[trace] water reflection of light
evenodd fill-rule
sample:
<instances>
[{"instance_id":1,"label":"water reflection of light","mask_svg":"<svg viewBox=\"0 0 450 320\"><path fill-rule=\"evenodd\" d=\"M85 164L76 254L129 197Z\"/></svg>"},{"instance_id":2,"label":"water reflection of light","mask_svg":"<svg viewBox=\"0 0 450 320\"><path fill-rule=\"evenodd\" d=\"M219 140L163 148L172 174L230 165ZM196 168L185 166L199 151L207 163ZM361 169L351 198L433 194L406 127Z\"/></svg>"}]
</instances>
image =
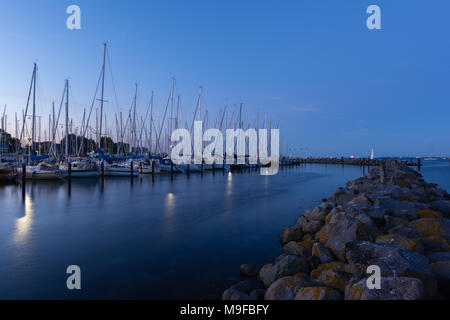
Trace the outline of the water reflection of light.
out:
<instances>
[{"instance_id":1,"label":"water reflection of light","mask_svg":"<svg viewBox=\"0 0 450 320\"><path fill-rule=\"evenodd\" d=\"M13 238L14 242L19 243L24 242L29 234L31 228L33 216L34 205L31 198L28 194L25 194L24 208L25 212L24 216L21 217L16 220L14 237Z\"/></svg>"},{"instance_id":2,"label":"water reflection of light","mask_svg":"<svg viewBox=\"0 0 450 320\"><path fill-rule=\"evenodd\" d=\"M227 182L226 189L226 194L227 196L231 196L232 194L232 173L230 172L228 172Z\"/></svg>"},{"instance_id":3,"label":"water reflection of light","mask_svg":"<svg viewBox=\"0 0 450 320\"><path fill-rule=\"evenodd\" d=\"M167 195L165 203L166 210L165 210L167 218L168 217L172 217L175 212L175 196L173 193L169 192Z\"/></svg>"}]
</instances>

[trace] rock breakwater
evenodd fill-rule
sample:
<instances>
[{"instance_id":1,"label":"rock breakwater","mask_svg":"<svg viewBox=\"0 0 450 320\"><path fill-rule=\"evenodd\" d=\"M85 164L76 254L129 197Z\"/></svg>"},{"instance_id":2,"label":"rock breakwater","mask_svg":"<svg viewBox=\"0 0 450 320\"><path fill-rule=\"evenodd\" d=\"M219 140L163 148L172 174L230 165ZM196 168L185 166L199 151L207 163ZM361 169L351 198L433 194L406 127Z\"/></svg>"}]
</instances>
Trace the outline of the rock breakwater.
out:
<instances>
[{"instance_id":1,"label":"rock breakwater","mask_svg":"<svg viewBox=\"0 0 450 320\"><path fill-rule=\"evenodd\" d=\"M303 213L295 225L287 227L281 232L280 241L284 251L274 261L261 267L258 275L232 286L223 293L223 299L316 300L433 299L448 299L450 283L450 196L446 191L439 189L437 185L424 181L420 174L403 163L395 161L385 161L381 166L370 171L367 175L349 182L312 210ZM370 289L367 285L368 267L376 265L381 272L381 289ZM246 264L244 269L254 269Z\"/></svg>"}]
</instances>

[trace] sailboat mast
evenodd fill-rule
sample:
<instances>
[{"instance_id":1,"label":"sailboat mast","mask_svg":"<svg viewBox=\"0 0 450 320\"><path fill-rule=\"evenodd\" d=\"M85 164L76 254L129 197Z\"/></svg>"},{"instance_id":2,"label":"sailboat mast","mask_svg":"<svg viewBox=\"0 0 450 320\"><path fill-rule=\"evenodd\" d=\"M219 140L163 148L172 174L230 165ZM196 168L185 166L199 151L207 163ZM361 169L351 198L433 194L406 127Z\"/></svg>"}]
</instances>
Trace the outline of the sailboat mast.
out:
<instances>
[{"instance_id":1,"label":"sailboat mast","mask_svg":"<svg viewBox=\"0 0 450 320\"><path fill-rule=\"evenodd\" d=\"M153 103L154 91L152 90L151 100L150 123L150 131L149 148L149 152L151 155L152 151L152 137L153 115Z\"/></svg>"},{"instance_id":2,"label":"sailboat mast","mask_svg":"<svg viewBox=\"0 0 450 320\"><path fill-rule=\"evenodd\" d=\"M171 143L171 135L173 128L173 110L174 92L174 85L175 79L173 76L172 80L171 95L171 101L170 112L169 123L168 142L169 149L168 150L172 148Z\"/></svg>"},{"instance_id":3,"label":"sailboat mast","mask_svg":"<svg viewBox=\"0 0 450 320\"><path fill-rule=\"evenodd\" d=\"M102 121L103 117L103 113L104 93L104 89L105 71L105 67L106 53L107 45L108 44L104 43L103 66L102 64L102 86L101 91L100 110L100 126L98 134L98 148L100 148L101 144Z\"/></svg>"},{"instance_id":4,"label":"sailboat mast","mask_svg":"<svg viewBox=\"0 0 450 320\"><path fill-rule=\"evenodd\" d=\"M36 77L37 65L38 64L34 63L33 80L33 103L32 122L32 148L34 151L35 147L35 129L36 103Z\"/></svg>"},{"instance_id":5,"label":"sailboat mast","mask_svg":"<svg viewBox=\"0 0 450 320\"><path fill-rule=\"evenodd\" d=\"M66 159L69 155L69 150L68 146L69 138L69 111L68 107L69 101L69 81L70 80L66 79L66 95L65 114L66 133L65 146L65 153Z\"/></svg>"}]
</instances>

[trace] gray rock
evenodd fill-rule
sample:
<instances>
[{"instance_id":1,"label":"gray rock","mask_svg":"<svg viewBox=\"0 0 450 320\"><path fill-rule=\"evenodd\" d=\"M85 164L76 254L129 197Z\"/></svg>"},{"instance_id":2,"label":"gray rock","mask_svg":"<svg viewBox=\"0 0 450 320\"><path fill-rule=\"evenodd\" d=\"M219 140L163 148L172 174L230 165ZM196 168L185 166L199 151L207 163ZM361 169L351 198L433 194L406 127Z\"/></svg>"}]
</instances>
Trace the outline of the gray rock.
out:
<instances>
[{"instance_id":1,"label":"gray rock","mask_svg":"<svg viewBox=\"0 0 450 320\"><path fill-rule=\"evenodd\" d=\"M304 233L309 234L313 234L320 230L323 224L320 220L312 220L306 219L303 224L302 227L303 234ZM325 215L322 217L325 218Z\"/></svg>"},{"instance_id":2,"label":"gray rock","mask_svg":"<svg viewBox=\"0 0 450 320\"><path fill-rule=\"evenodd\" d=\"M291 277L284 277L277 280L271 284L265 293L265 300L293 300L297 293L300 288L305 287L313 286L315 282L311 279L307 277L301 278L295 277L289 276Z\"/></svg>"},{"instance_id":3,"label":"gray rock","mask_svg":"<svg viewBox=\"0 0 450 320\"><path fill-rule=\"evenodd\" d=\"M318 257L320 261L320 264L326 264L334 261L334 260L329 252L321 243L317 242L313 244L312 251L312 255Z\"/></svg>"},{"instance_id":4,"label":"gray rock","mask_svg":"<svg viewBox=\"0 0 450 320\"><path fill-rule=\"evenodd\" d=\"M429 260L425 257L405 249L384 244L377 244L365 241L363 242L351 242L346 245L346 254L347 260L352 268L355 277L360 279L365 278L367 269L370 265L375 265L379 267L381 271L381 275L385 277L392 276L399 276L419 278L423 283L425 292L424 293L427 298L435 298L437 293L436 279L433 273L428 266Z\"/></svg>"},{"instance_id":5,"label":"gray rock","mask_svg":"<svg viewBox=\"0 0 450 320\"><path fill-rule=\"evenodd\" d=\"M294 227L288 227L283 230L280 236L280 242L281 244L285 244L291 241L297 241L301 240L302 236L302 232L300 227L296 226L292 226Z\"/></svg>"},{"instance_id":6,"label":"gray rock","mask_svg":"<svg viewBox=\"0 0 450 320\"><path fill-rule=\"evenodd\" d=\"M272 264L266 265L260 270L259 277L266 287L270 286L273 282L280 278L294 275L298 273L307 273L309 268L307 261L297 256L291 255L286 255L281 259L273 265Z\"/></svg>"},{"instance_id":7,"label":"gray rock","mask_svg":"<svg viewBox=\"0 0 450 320\"><path fill-rule=\"evenodd\" d=\"M315 207L314 210L310 211L309 210L304 213L304 217L308 219L310 221L324 221L327 214L330 212L331 208L330 209L327 205L326 208L327 209L323 209L319 206L317 207Z\"/></svg>"},{"instance_id":8,"label":"gray rock","mask_svg":"<svg viewBox=\"0 0 450 320\"><path fill-rule=\"evenodd\" d=\"M376 207L378 207L386 209L387 213L392 215L392 216L409 220L409 221L417 219L416 209L413 203L406 201L402 201L391 199L382 199L376 201Z\"/></svg>"},{"instance_id":9,"label":"gray rock","mask_svg":"<svg viewBox=\"0 0 450 320\"><path fill-rule=\"evenodd\" d=\"M388 233L391 234L398 234L408 238L419 238L423 236L415 229L407 225L401 224L388 230Z\"/></svg>"},{"instance_id":10,"label":"gray rock","mask_svg":"<svg viewBox=\"0 0 450 320\"><path fill-rule=\"evenodd\" d=\"M364 279L354 284L348 289L346 289L346 300L419 300L423 298L424 289L422 283L419 279L408 277L381 277L381 289L369 289L367 286L367 279Z\"/></svg>"},{"instance_id":11,"label":"gray rock","mask_svg":"<svg viewBox=\"0 0 450 320\"><path fill-rule=\"evenodd\" d=\"M358 240L367 240L374 241L377 235L377 231L364 224L360 220L344 215L340 219L337 223L333 225L328 235L328 238L325 243L325 247L329 249L333 255L335 257L340 261L345 261L345 245L350 242Z\"/></svg>"}]
</instances>

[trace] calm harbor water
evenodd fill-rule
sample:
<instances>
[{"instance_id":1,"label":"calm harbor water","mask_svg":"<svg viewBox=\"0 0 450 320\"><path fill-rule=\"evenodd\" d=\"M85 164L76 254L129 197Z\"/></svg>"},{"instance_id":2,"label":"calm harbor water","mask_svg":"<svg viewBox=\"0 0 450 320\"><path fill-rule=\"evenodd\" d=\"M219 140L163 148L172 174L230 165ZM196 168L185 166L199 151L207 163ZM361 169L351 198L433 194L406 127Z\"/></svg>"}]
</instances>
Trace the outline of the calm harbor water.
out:
<instances>
[{"instance_id":1,"label":"calm harbor water","mask_svg":"<svg viewBox=\"0 0 450 320\"><path fill-rule=\"evenodd\" d=\"M232 173L208 172L202 177L198 174L174 176L173 181L167 176L135 178L132 184L129 178L107 178L102 189L100 180L72 181L70 191L67 183L28 183L24 200L19 185L0 185L0 299L20 298L61 299L79 298L170 299L200 298L205 295L219 297L225 288L239 280L239 264L246 263L261 265L276 257L281 250L278 240L281 229L294 223L303 211L313 207L347 181L361 176L364 170L359 167L332 165L307 165L303 167L284 169L274 176L261 176L254 172ZM450 162L425 162L422 172L426 179L439 184L450 191ZM69 291L66 287L66 267L74 264L80 266L82 274L82 290Z\"/></svg>"}]
</instances>

